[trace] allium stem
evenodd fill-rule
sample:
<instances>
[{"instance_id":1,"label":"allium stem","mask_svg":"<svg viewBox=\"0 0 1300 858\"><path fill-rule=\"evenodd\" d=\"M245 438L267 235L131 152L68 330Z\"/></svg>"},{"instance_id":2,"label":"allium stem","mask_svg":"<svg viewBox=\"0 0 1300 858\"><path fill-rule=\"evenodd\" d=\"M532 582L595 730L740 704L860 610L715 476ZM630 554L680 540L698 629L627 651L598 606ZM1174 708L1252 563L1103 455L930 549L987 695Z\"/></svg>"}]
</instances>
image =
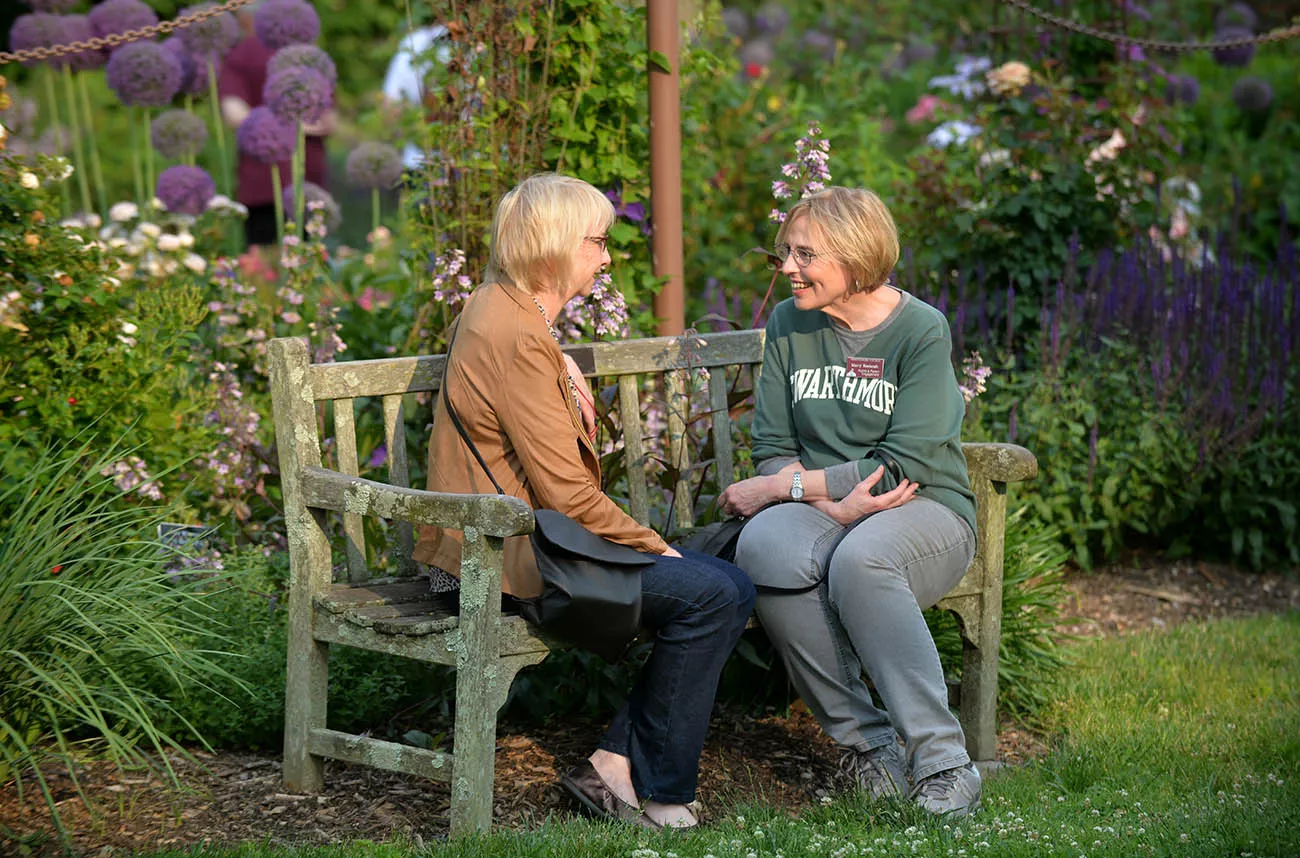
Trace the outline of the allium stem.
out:
<instances>
[{"instance_id":1,"label":"allium stem","mask_svg":"<svg viewBox=\"0 0 1300 858\"><path fill-rule=\"evenodd\" d=\"M106 215L108 208L108 200L105 188L101 161L99 155L86 77L86 73L78 73L76 77L81 98L81 107L86 130L92 176L95 187L99 211Z\"/></svg>"},{"instance_id":2,"label":"allium stem","mask_svg":"<svg viewBox=\"0 0 1300 858\"><path fill-rule=\"evenodd\" d=\"M221 192L226 195L233 195L233 183L230 160L228 152L225 125L222 119L218 90L218 80L213 57L210 53L206 58L210 107L212 115L212 130L217 142L220 166L218 172L221 178Z\"/></svg>"},{"instance_id":3,"label":"allium stem","mask_svg":"<svg viewBox=\"0 0 1300 858\"><path fill-rule=\"evenodd\" d=\"M273 190L273 200L277 229L277 244L283 241L285 221L282 194L282 184L278 162L272 162L271 167Z\"/></svg>"},{"instance_id":4,"label":"allium stem","mask_svg":"<svg viewBox=\"0 0 1300 858\"><path fill-rule=\"evenodd\" d=\"M142 156L139 138L139 124L134 117L130 117L131 156L133 179L134 195L138 204L144 204L143 173L141 164ZM140 108L129 108L131 112L136 112Z\"/></svg>"},{"instance_id":5,"label":"allium stem","mask_svg":"<svg viewBox=\"0 0 1300 858\"><path fill-rule=\"evenodd\" d=\"M70 119L70 129L76 161L75 169L81 201L82 211L88 213L92 211L88 177L88 166L85 151L79 112L77 108L77 97L72 78L71 66L64 64L62 74Z\"/></svg>"},{"instance_id":6,"label":"allium stem","mask_svg":"<svg viewBox=\"0 0 1300 858\"><path fill-rule=\"evenodd\" d=\"M381 202L379 188L371 188L372 218L372 231L377 231L380 225L381 216Z\"/></svg>"},{"instance_id":7,"label":"allium stem","mask_svg":"<svg viewBox=\"0 0 1300 858\"><path fill-rule=\"evenodd\" d=\"M57 101L53 79L55 73L52 67L47 64L42 67L42 75L49 109L50 121L50 126L54 131L54 138L57 144L59 132L63 130L60 127ZM66 181L61 181L60 187L63 210L67 214L71 207L71 195Z\"/></svg>"},{"instance_id":8,"label":"allium stem","mask_svg":"<svg viewBox=\"0 0 1300 858\"><path fill-rule=\"evenodd\" d=\"M146 196L144 200L147 204L155 195L154 152L150 130L150 119L151 108L146 107L141 109L141 125L144 138L143 142L145 163Z\"/></svg>"},{"instance_id":9,"label":"allium stem","mask_svg":"<svg viewBox=\"0 0 1300 858\"><path fill-rule=\"evenodd\" d=\"M297 140L294 182L295 228L301 230L304 226L305 190L306 154L305 132L303 124L300 119L297 123Z\"/></svg>"}]
</instances>

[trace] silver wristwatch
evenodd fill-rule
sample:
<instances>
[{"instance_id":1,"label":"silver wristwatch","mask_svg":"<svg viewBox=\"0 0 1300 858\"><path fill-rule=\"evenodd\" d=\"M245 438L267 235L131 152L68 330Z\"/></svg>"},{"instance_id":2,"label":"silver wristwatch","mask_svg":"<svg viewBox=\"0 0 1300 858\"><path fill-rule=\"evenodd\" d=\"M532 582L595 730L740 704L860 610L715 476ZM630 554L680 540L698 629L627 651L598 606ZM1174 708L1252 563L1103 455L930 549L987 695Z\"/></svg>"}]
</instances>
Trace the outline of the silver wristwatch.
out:
<instances>
[{"instance_id":1,"label":"silver wristwatch","mask_svg":"<svg viewBox=\"0 0 1300 858\"><path fill-rule=\"evenodd\" d=\"M790 495L791 499L795 501L801 501L804 495L804 489L802 481L802 476L801 472L794 472Z\"/></svg>"}]
</instances>

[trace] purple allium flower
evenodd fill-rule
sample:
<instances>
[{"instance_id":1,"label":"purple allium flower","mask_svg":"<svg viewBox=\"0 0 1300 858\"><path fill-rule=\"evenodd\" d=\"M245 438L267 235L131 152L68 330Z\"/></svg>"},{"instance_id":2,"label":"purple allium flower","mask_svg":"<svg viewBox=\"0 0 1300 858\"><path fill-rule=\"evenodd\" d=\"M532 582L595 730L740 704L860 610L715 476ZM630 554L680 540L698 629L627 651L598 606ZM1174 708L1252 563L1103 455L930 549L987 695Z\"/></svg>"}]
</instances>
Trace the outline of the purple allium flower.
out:
<instances>
[{"instance_id":1,"label":"purple allium flower","mask_svg":"<svg viewBox=\"0 0 1300 858\"><path fill-rule=\"evenodd\" d=\"M160 114L151 122L151 140L154 147L164 157L174 159L198 154L206 143L208 132L204 120L184 109L171 109Z\"/></svg>"},{"instance_id":2,"label":"purple allium flower","mask_svg":"<svg viewBox=\"0 0 1300 858\"><path fill-rule=\"evenodd\" d=\"M742 9L732 6L722 9L722 20L728 32L732 35L743 40L747 37L751 25L749 13Z\"/></svg>"},{"instance_id":3,"label":"purple allium flower","mask_svg":"<svg viewBox=\"0 0 1300 858\"><path fill-rule=\"evenodd\" d=\"M180 90L183 74L181 63L172 53L156 42L138 41L121 46L112 52L106 67L107 83L125 106L166 107Z\"/></svg>"},{"instance_id":4,"label":"purple allium flower","mask_svg":"<svg viewBox=\"0 0 1300 858\"><path fill-rule=\"evenodd\" d=\"M1227 67L1244 67L1249 65L1255 53L1256 46L1252 44L1215 49L1212 53L1215 60L1219 65ZM1251 30L1236 25L1219 29L1214 36L1214 41L1225 41L1250 38L1254 35Z\"/></svg>"},{"instance_id":5,"label":"purple allium flower","mask_svg":"<svg viewBox=\"0 0 1300 858\"><path fill-rule=\"evenodd\" d=\"M277 163L289 160L293 154L296 146L296 129L293 124L285 122L273 113L269 107L263 105L253 109L241 123L236 132L236 139L239 149L262 163Z\"/></svg>"},{"instance_id":6,"label":"purple allium flower","mask_svg":"<svg viewBox=\"0 0 1300 858\"><path fill-rule=\"evenodd\" d=\"M836 52L836 42L834 37L824 31L813 29L805 32L801 41L801 47L809 53L820 55L823 60L830 63L834 60Z\"/></svg>"},{"instance_id":7,"label":"purple allium flower","mask_svg":"<svg viewBox=\"0 0 1300 858\"><path fill-rule=\"evenodd\" d=\"M180 62L182 70L182 79L180 92L193 95L203 95L208 93L209 87L209 75L206 61L196 59L188 50L179 36L173 35L162 42L162 46L168 51Z\"/></svg>"},{"instance_id":8,"label":"purple allium flower","mask_svg":"<svg viewBox=\"0 0 1300 858\"><path fill-rule=\"evenodd\" d=\"M349 181L354 185L365 188L392 188L400 178L402 171L401 155L390 145L378 142L363 142L353 149L346 160L346 168Z\"/></svg>"},{"instance_id":9,"label":"purple allium flower","mask_svg":"<svg viewBox=\"0 0 1300 858\"><path fill-rule=\"evenodd\" d=\"M753 21L755 30L760 33L775 36L783 32L790 20L790 12L777 0L769 0L759 7L754 14Z\"/></svg>"},{"instance_id":10,"label":"purple allium flower","mask_svg":"<svg viewBox=\"0 0 1300 858\"><path fill-rule=\"evenodd\" d=\"M180 36L189 52L193 55L198 63L205 64L208 57L215 59L224 58L240 39L240 27L233 14L223 13L212 16L190 25L179 31ZM216 3L207 2L196 5L184 7L178 15L185 16L215 7Z\"/></svg>"},{"instance_id":11,"label":"purple allium flower","mask_svg":"<svg viewBox=\"0 0 1300 858\"><path fill-rule=\"evenodd\" d=\"M156 188L156 195L163 203L169 212L193 215L201 214L216 192L215 182L208 172L202 168L183 165L168 167L159 175Z\"/></svg>"},{"instance_id":12,"label":"purple allium flower","mask_svg":"<svg viewBox=\"0 0 1300 858\"><path fill-rule=\"evenodd\" d=\"M61 44L64 31L62 19L59 15L42 12L35 12L19 16L14 20L9 34L10 48L14 51L23 51L43 47L48 48ZM38 61L31 60L23 63L29 67L38 65Z\"/></svg>"},{"instance_id":13,"label":"purple allium flower","mask_svg":"<svg viewBox=\"0 0 1300 858\"><path fill-rule=\"evenodd\" d=\"M1266 111L1270 106L1273 100L1273 91L1268 81L1256 76L1246 76L1239 79L1234 85L1232 91L1232 99L1241 111L1251 113L1258 113Z\"/></svg>"},{"instance_id":14,"label":"purple allium flower","mask_svg":"<svg viewBox=\"0 0 1300 858\"><path fill-rule=\"evenodd\" d=\"M332 88L325 77L313 69L299 66L286 68L268 77L263 89L263 100L283 121L310 123L318 121L332 103Z\"/></svg>"},{"instance_id":15,"label":"purple allium flower","mask_svg":"<svg viewBox=\"0 0 1300 858\"><path fill-rule=\"evenodd\" d=\"M312 43L318 38L320 31L319 17L312 5L304 0L267 0L260 5L255 14L254 25L257 38L268 48L276 50L295 43Z\"/></svg>"},{"instance_id":16,"label":"purple allium flower","mask_svg":"<svg viewBox=\"0 0 1300 858\"><path fill-rule=\"evenodd\" d=\"M332 90L337 85L337 70L334 62L323 49L311 44L293 44L280 49L273 54L267 65L267 74L271 75L289 67L304 67L317 71L328 81Z\"/></svg>"},{"instance_id":17,"label":"purple allium flower","mask_svg":"<svg viewBox=\"0 0 1300 858\"><path fill-rule=\"evenodd\" d=\"M106 0L92 7L88 16L95 37L103 37L156 25L159 19L155 11L141 0Z\"/></svg>"},{"instance_id":18,"label":"purple allium flower","mask_svg":"<svg viewBox=\"0 0 1300 858\"><path fill-rule=\"evenodd\" d=\"M63 15L61 19L61 44L67 44L88 40L94 36L88 15ZM106 54L92 50L84 50L77 53L52 59L50 64L60 68L66 64L74 70L89 70L101 67L106 60Z\"/></svg>"},{"instance_id":19,"label":"purple allium flower","mask_svg":"<svg viewBox=\"0 0 1300 858\"><path fill-rule=\"evenodd\" d=\"M25 0L27 6L35 12L56 13L66 13L78 4L81 0Z\"/></svg>"},{"instance_id":20,"label":"purple allium flower","mask_svg":"<svg viewBox=\"0 0 1300 858\"><path fill-rule=\"evenodd\" d=\"M325 188L306 180L303 184L305 208L311 208L313 203L323 204L325 213L325 222L327 229L331 232L336 231L342 221L342 213L341 208L333 197ZM292 218L295 203L294 186L290 185L284 188L282 192L282 201L286 215L286 219ZM310 212L304 211L304 220L310 220Z\"/></svg>"},{"instance_id":21,"label":"purple allium flower","mask_svg":"<svg viewBox=\"0 0 1300 858\"><path fill-rule=\"evenodd\" d=\"M1258 22L1258 17L1254 10L1245 2L1234 2L1220 9L1214 20L1215 30L1222 30L1228 27L1240 27L1253 32Z\"/></svg>"},{"instance_id":22,"label":"purple allium flower","mask_svg":"<svg viewBox=\"0 0 1300 858\"><path fill-rule=\"evenodd\" d=\"M1166 92L1166 101L1170 104L1185 104L1190 105L1195 104L1199 97L1200 85L1198 79L1192 75L1173 74L1168 78Z\"/></svg>"}]
</instances>

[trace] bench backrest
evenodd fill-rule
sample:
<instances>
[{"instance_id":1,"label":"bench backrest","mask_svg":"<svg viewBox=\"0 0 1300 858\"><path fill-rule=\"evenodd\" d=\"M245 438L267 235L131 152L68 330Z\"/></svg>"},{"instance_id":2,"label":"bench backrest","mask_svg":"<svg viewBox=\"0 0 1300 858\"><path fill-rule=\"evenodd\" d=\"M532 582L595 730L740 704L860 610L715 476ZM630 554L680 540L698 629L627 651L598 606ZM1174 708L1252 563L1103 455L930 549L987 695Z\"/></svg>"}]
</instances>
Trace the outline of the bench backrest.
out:
<instances>
[{"instance_id":1,"label":"bench backrest","mask_svg":"<svg viewBox=\"0 0 1300 858\"><path fill-rule=\"evenodd\" d=\"M570 345L563 347L588 378L614 378L617 383L617 412L626 469L629 513L641 523L650 525L650 498L646 473L647 443L644 421L652 397L660 397L665 417L667 441L664 451L677 478L674 488L673 517L677 528L688 528L694 523L691 450L686 427L693 416L690 401L698 370L708 370L707 413L718 485L725 486L734 481L736 461L731 414L741 380L740 392L751 390L760 370L764 343L763 330L741 331ZM332 402L334 442L339 471L355 477L359 472L355 414L355 401L373 397L382 401L389 484L410 488L409 452L406 447L404 395L438 391L446 361L443 355L433 355L308 365L307 380L315 403ZM369 576L361 516L344 513L349 581L359 583ZM410 524L398 521L393 573L410 575L414 536Z\"/></svg>"}]
</instances>

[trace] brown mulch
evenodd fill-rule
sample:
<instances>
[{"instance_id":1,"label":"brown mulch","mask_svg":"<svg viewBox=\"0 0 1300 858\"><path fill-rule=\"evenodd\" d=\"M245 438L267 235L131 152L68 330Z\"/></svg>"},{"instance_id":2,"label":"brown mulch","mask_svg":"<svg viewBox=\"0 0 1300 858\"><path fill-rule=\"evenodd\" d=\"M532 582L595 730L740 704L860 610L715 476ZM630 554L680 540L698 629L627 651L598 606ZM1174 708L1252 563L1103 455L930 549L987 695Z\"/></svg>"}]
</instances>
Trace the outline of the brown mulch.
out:
<instances>
[{"instance_id":1,"label":"brown mulch","mask_svg":"<svg viewBox=\"0 0 1300 858\"><path fill-rule=\"evenodd\" d=\"M79 772L80 784L97 810L91 813L66 775L53 777L56 800L79 853L100 856L211 843L268 842L300 845L403 838L418 844L445 837L449 803L448 787L421 779L333 762L327 763L325 790L313 796L285 793L278 756L244 751L223 751L214 755L196 751L194 760L172 758L184 788L177 792L154 773L120 773L105 764L91 764ZM1194 620L1300 610L1300 581L1205 563L1150 563L1139 558L1097 572L1070 576L1061 632L1079 637L1122 634ZM754 715L723 711L715 718L701 766L700 797L705 817L741 802L760 803L796 812L839 788L836 750L799 705L792 712ZM574 806L555 785L558 775L589 753L600 732L600 724L570 720L546 726L501 727L496 764L494 820L499 827L525 828L574 813ZM0 792L0 854L55 854L48 810L33 792L21 806L12 786ZM1012 765L1046 752L1040 736L1007 723L999 734L999 759ZM24 837L21 842L5 838L6 832Z\"/></svg>"}]
</instances>

